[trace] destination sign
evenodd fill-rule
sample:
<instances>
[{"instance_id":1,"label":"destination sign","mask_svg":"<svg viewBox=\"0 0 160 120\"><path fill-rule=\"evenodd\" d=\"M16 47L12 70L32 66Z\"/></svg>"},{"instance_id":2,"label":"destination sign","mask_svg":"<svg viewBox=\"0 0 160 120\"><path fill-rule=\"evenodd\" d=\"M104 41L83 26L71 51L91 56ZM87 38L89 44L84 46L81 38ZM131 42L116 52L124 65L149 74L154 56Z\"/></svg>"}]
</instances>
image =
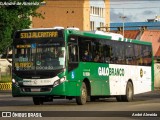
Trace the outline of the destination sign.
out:
<instances>
[{"instance_id":1,"label":"destination sign","mask_svg":"<svg viewBox=\"0 0 160 120\"><path fill-rule=\"evenodd\" d=\"M15 38L25 39L36 38L52 38L63 37L63 31L61 30L54 30L40 31L36 30L38 31L34 30L35 31L29 30L31 31L18 31L16 34Z\"/></svg>"},{"instance_id":2,"label":"destination sign","mask_svg":"<svg viewBox=\"0 0 160 120\"><path fill-rule=\"evenodd\" d=\"M15 67L26 68L32 67L33 65L33 63L31 62L22 62L18 63L15 63Z\"/></svg>"},{"instance_id":3,"label":"destination sign","mask_svg":"<svg viewBox=\"0 0 160 120\"><path fill-rule=\"evenodd\" d=\"M54 37L58 37L58 32L54 31L55 32L28 32L20 33L20 38L43 38Z\"/></svg>"},{"instance_id":4,"label":"destination sign","mask_svg":"<svg viewBox=\"0 0 160 120\"><path fill-rule=\"evenodd\" d=\"M18 45L15 47L20 48L31 48L31 45Z\"/></svg>"}]
</instances>

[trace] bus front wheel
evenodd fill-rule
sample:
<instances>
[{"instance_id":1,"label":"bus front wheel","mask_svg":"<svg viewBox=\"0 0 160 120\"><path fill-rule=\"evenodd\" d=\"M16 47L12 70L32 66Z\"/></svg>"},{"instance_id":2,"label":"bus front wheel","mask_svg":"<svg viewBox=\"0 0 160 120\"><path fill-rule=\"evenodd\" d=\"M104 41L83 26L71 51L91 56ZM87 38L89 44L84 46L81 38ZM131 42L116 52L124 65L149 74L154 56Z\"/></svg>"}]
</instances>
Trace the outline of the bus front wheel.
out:
<instances>
[{"instance_id":1,"label":"bus front wheel","mask_svg":"<svg viewBox=\"0 0 160 120\"><path fill-rule=\"evenodd\" d=\"M76 97L76 101L78 105L84 105L86 103L87 99L87 92L86 85L83 81L81 88L81 95Z\"/></svg>"}]
</instances>

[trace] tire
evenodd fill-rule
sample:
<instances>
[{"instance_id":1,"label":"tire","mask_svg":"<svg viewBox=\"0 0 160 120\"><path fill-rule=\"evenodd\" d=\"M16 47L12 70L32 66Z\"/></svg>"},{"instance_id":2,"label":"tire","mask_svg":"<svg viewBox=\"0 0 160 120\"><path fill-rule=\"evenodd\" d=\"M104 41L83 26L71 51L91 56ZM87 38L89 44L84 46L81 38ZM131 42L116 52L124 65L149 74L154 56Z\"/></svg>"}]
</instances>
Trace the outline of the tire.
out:
<instances>
[{"instance_id":1,"label":"tire","mask_svg":"<svg viewBox=\"0 0 160 120\"><path fill-rule=\"evenodd\" d=\"M122 100L126 102L130 102L133 101L134 92L132 83L130 82L128 82L126 88L126 95L122 96Z\"/></svg>"},{"instance_id":2,"label":"tire","mask_svg":"<svg viewBox=\"0 0 160 120\"><path fill-rule=\"evenodd\" d=\"M81 95L76 97L76 103L79 105L84 105L86 103L87 99L87 92L86 85L83 81L81 88Z\"/></svg>"},{"instance_id":3,"label":"tire","mask_svg":"<svg viewBox=\"0 0 160 120\"><path fill-rule=\"evenodd\" d=\"M43 99L40 97L33 97L33 101L34 105L42 105L43 103Z\"/></svg>"}]
</instances>

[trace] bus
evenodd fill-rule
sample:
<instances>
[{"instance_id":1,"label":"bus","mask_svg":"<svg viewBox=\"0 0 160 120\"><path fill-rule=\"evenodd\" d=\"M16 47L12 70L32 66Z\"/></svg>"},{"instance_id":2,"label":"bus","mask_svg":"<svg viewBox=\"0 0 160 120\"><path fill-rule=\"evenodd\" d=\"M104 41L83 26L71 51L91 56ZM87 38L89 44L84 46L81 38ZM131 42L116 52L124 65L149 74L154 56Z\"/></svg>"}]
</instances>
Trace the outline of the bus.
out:
<instances>
[{"instance_id":1,"label":"bus","mask_svg":"<svg viewBox=\"0 0 160 120\"><path fill-rule=\"evenodd\" d=\"M124 101L129 102L133 100L134 95L154 90L154 65L152 53L152 44L149 42L124 38L123 36L115 33L106 33L102 31L89 32L71 29L66 29L59 27L53 28L45 28L29 29L19 30L15 32L13 43L12 79L12 97L21 97L23 96L32 97L34 105L39 105L45 102L50 102L56 99L74 99L78 105L82 105L89 101L94 101L101 98L115 97L119 101Z\"/></svg>"}]
</instances>

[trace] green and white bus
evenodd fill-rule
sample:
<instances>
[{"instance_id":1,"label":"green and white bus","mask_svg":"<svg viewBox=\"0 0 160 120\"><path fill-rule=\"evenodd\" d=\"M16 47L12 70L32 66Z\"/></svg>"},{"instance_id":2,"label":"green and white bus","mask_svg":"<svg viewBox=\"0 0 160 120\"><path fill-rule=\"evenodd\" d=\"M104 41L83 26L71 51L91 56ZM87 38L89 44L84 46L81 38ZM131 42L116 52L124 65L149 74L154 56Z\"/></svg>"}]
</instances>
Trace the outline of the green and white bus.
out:
<instances>
[{"instance_id":1,"label":"green and white bus","mask_svg":"<svg viewBox=\"0 0 160 120\"><path fill-rule=\"evenodd\" d=\"M15 97L28 96L33 97L33 101L35 105L39 105L57 98L73 99L75 98L78 105L82 105L89 101L93 101L100 98L116 97L118 101L132 101L134 95L154 90L154 66L152 54L152 44L148 42L123 38L121 35L112 33L106 33L101 31L91 32L87 32L70 29L66 29L59 27L54 27L56 28L26 29L15 32L13 43L12 80L12 95ZM88 59L84 59L85 52L88 52Z\"/></svg>"}]
</instances>

